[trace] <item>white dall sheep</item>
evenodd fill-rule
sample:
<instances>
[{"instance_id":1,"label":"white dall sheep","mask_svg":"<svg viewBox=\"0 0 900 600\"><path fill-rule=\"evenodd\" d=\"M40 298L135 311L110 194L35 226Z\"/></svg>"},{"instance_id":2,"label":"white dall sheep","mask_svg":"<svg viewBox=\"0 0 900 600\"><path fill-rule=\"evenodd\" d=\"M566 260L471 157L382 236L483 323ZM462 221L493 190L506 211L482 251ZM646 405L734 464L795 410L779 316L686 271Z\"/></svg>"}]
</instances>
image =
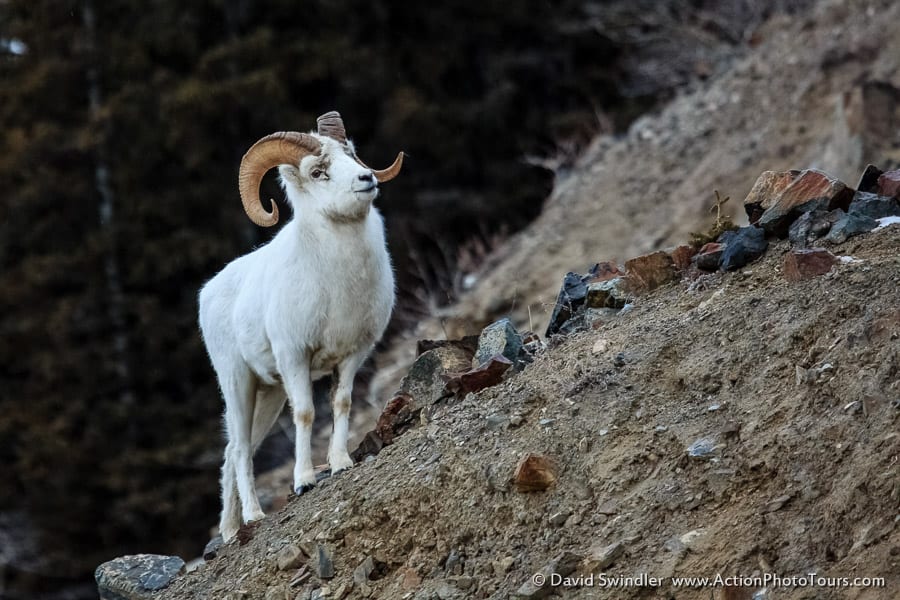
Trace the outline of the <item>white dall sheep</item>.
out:
<instances>
[{"instance_id":1,"label":"white dall sheep","mask_svg":"<svg viewBox=\"0 0 900 600\"><path fill-rule=\"evenodd\" d=\"M352 385L357 370L386 328L394 302L394 279L385 241L383 219L372 203L378 194L378 183L393 179L401 169L403 152L388 169L373 172L358 159L337 111L319 117L317 133L278 132L261 139L245 154L240 167L239 187L244 209L251 220L259 226L273 226L278 220L278 209L273 201L271 214L260 203L259 186L264 174L276 165L294 216L269 243L230 263L204 286L199 295L199 320L203 337L224 398L227 439L221 479L223 507L219 529L226 542L235 535L242 523L264 518L254 487L252 456L289 399L296 427L294 489L298 495L312 488L316 481L311 456L311 431L314 415L312 381L334 373L332 404L334 424L327 458L333 474L352 466L347 444Z\"/></svg>"}]
</instances>

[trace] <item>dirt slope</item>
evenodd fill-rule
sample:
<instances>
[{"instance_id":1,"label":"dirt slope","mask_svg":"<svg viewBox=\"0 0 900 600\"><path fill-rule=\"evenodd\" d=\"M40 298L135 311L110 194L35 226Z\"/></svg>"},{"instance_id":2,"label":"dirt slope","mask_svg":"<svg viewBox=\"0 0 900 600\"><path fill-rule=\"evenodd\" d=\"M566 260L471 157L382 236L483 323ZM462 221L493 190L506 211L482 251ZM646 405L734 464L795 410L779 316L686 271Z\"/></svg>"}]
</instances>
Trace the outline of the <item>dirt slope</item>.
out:
<instances>
[{"instance_id":1,"label":"dirt slope","mask_svg":"<svg viewBox=\"0 0 900 600\"><path fill-rule=\"evenodd\" d=\"M875 87L885 82L900 90L900 38L883 24L900 20L900 3L852 1L821 2L806 17L776 17L753 35L758 46L728 72L675 100L658 114L640 118L622 139L599 138L571 172L561 174L540 218L500 249L486 265L474 290L447 314L443 327L453 337L510 312L517 322L543 332L556 295L559 278L568 270L581 271L598 258L623 260L659 248L682 243L703 221L709 221L714 188L731 197L730 215L745 220L739 205L761 171L814 167L828 171L852 185L867 162L885 165L900 162L900 98L881 99ZM441 333L441 328L431 325L428 333Z\"/></svg>"},{"instance_id":2,"label":"dirt slope","mask_svg":"<svg viewBox=\"0 0 900 600\"><path fill-rule=\"evenodd\" d=\"M900 225L855 238L833 251L856 258L823 277L790 284L779 273L785 242L771 246L765 258L743 272L709 275L656 290L601 330L574 336L543 353L532 366L499 386L436 409L429 422L405 434L376 458L325 484L266 519L247 545L230 544L217 559L176 581L161 599L220 598L243 590L248 598L303 598L325 586L332 597L415 598L509 597L563 550L585 557L591 547L622 543L624 551L605 572L631 576L750 576L770 573L785 577L815 572L828 577L886 576L887 588L774 588L766 599L895 598L900 591L900 434L897 427L900 416ZM296 570L278 571L275 554L289 542L308 549L321 542L333 551L336 578L323 582L315 576L290 588ZM559 482L547 492L519 493L509 485L517 461L527 452L549 455L559 467ZM676 589L665 583L660 587L606 589L579 586L560 592L567 598L711 598L711 589ZM377 580L353 584L352 571L369 556L375 560ZM700 439L709 439L712 455L691 459L687 449ZM821 373L815 381L798 381L797 367ZM605 350L593 352L599 338Z\"/></svg>"}]
</instances>

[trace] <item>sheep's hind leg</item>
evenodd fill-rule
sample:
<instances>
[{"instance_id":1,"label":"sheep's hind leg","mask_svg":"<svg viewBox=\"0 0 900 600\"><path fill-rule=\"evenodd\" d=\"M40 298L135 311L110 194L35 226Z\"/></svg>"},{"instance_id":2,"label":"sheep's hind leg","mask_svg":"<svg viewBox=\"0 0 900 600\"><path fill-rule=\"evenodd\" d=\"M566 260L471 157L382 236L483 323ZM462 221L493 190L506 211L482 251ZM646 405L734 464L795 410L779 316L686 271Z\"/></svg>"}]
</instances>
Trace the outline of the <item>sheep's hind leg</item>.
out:
<instances>
[{"instance_id":1,"label":"sheep's hind leg","mask_svg":"<svg viewBox=\"0 0 900 600\"><path fill-rule=\"evenodd\" d=\"M294 491L299 496L313 488L316 482L315 473L313 468L311 450L311 438L314 416L313 393L308 361L289 357L278 361L278 368L283 375L285 388L291 406L293 419L296 431L295 448Z\"/></svg>"},{"instance_id":2,"label":"sheep's hind leg","mask_svg":"<svg viewBox=\"0 0 900 600\"><path fill-rule=\"evenodd\" d=\"M249 369L242 369L240 373L235 373L223 387L226 407L226 424L229 441L230 454L226 454L226 466L230 462L233 466L238 494L240 499L243 522L260 521L265 516L260 506L255 490L253 471L251 440L254 409L255 411L257 381Z\"/></svg>"},{"instance_id":3,"label":"sheep's hind leg","mask_svg":"<svg viewBox=\"0 0 900 600\"><path fill-rule=\"evenodd\" d=\"M332 474L336 474L353 466L353 462L347 450L349 430L349 415L351 404L353 382L358 369L364 361L368 352L353 355L344 360L338 367L336 380L333 384L332 408L334 425L329 447L328 460Z\"/></svg>"},{"instance_id":4,"label":"sheep's hind leg","mask_svg":"<svg viewBox=\"0 0 900 600\"><path fill-rule=\"evenodd\" d=\"M221 479L222 509L219 526L219 531L224 541L229 541L237 532L241 525L241 513L233 459L232 444L229 442L225 450L225 457L223 462Z\"/></svg>"}]
</instances>

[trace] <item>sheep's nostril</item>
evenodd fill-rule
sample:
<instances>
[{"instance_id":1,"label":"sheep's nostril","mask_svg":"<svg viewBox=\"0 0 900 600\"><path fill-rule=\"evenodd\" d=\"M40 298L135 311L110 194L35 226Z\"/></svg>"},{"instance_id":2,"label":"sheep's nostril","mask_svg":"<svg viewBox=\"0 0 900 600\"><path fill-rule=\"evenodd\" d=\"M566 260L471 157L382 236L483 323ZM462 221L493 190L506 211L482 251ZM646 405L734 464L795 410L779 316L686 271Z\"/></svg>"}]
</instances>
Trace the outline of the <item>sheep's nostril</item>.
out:
<instances>
[{"instance_id":1,"label":"sheep's nostril","mask_svg":"<svg viewBox=\"0 0 900 600\"><path fill-rule=\"evenodd\" d=\"M358 179L361 181L365 182L370 183L374 182L374 177L372 173L370 172L359 174Z\"/></svg>"}]
</instances>

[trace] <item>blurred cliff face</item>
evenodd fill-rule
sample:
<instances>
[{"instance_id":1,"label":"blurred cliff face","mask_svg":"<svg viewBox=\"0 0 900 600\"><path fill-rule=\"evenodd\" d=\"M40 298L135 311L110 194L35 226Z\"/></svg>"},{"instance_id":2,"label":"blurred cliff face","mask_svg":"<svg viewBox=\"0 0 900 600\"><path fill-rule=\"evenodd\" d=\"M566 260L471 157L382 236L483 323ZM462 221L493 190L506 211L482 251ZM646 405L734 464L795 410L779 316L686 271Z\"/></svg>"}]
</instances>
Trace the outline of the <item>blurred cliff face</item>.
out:
<instances>
[{"instance_id":1,"label":"blurred cliff face","mask_svg":"<svg viewBox=\"0 0 900 600\"><path fill-rule=\"evenodd\" d=\"M220 399L197 332L194 299L201 284L227 262L272 235L249 224L239 206L235 180L241 155L257 138L276 130L313 128L318 113L340 109L361 153L373 164L388 164L399 148L409 153L403 176L378 201L387 221L402 303L397 317L401 325L414 322L419 312L453 299L459 271L475 260L459 247L522 227L537 214L554 176L597 131L616 131L677 86L732 54L748 21L737 3L715 3L717 32L709 32L667 3L510 2L376 3L225 0L193 3L159 0L149 9L141 2L13 0L0 4L0 185L0 465L0 538L21 540L21 551L2 554L6 575L32 595L89 577L92 567L113 555L141 551L196 555L218 510L217 470L221 454ZM685 43L672 45L667 31L686 31ZM274 180L265 181L263 194L281 198ZM672 66L659 78L658 57Z\"/></svg>"}]
</instances>

